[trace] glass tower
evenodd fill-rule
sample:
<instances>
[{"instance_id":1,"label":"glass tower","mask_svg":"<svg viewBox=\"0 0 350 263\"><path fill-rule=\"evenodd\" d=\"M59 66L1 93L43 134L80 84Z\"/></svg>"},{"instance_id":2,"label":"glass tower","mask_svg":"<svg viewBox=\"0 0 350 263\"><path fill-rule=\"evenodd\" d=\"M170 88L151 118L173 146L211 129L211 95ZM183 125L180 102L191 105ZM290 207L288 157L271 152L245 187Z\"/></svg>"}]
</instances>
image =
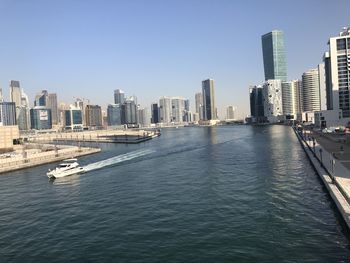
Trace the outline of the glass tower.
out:
<instances>
[{"instance_id":1,"label":"glass tower","mask_svg":"<svg viewBox=\"0 0 350 263\"><path fill-rule=\"evenodd\" d=\"M285 52L284 41L284 36L283 31L275 30L262 36L262 45L264 68L265 76L265 80L274 79L279 79L282 81L287 81L287 72Z\"/></svg>"}]
</instances>

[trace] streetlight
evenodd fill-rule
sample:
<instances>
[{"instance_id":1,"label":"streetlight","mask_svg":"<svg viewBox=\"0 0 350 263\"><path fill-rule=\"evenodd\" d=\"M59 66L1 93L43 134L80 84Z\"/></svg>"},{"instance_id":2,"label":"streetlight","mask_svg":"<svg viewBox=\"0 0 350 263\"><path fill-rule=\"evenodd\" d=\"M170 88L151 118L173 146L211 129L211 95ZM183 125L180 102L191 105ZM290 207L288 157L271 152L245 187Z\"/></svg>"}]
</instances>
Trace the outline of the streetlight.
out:
<instances>
[{"instance_id":1,"label":"streetlight","mask_svg":"<svg viewBox=\"0 0 350 263\"><path fill-rule=\"evenodd\" d=\"M313 147L313 152L314 156L316 156L315 149L315 139L316 138L312 137Z\"/></svg>"}]
</instances>

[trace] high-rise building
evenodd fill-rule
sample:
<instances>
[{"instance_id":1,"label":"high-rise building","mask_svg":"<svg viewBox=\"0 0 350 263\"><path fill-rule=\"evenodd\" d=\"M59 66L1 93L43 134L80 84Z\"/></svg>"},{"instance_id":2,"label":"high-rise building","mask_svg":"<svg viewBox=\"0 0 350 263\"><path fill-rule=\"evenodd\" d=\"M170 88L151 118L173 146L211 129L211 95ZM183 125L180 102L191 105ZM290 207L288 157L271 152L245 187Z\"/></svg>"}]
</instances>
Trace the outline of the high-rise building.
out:
<instances>
[{"instance_id":1,"label":"high-rise building","mask_svg":"<svg viewBox=\"0 0 350 263\"><path fill-rule=\"evenodd\" d=\"M137 105L136 105L134 100L130 99L127 99L122 105L121 109L122 111L122 124L136 124L138 123L137 116Z\"/></svg>"},{"instance_id":2,"label":"high-rise building","mask_svg":"<svg viewBox=\"0 0 350 263\"><path fill-rule=\"evenodd\" d=\"M46 129L50 129L52 128L51 113L51 109L49 109L43 106L35 106L34 108L30 110L31 129L39 130Z\"/></svg>"},{"instance_id":3,"label":"high-rise building","mask_svg":"<svg viewBox=\"0 0 350 263\"><path fill-rule=\"evenodd\" d=\"M16 111L16 107L14 102L0 102L0 126L10 126L17 125Z\"/></svg>"},{"instance_id":4,"label":"high-rise building","mask_svg":"<svg viewBox=\"0 0 350 263\"><path fill-rule=\"evenodd\" d=\"M171 100L171 109L172 107L171 116L171 122L178 123L182 123L184 115L185 107L184 99L180 97L172 97Z\"/></svg>"},{"instance_id":5,"label":"high-rise building","mask_svg":"<svg viewBox=\"0 0 350 263\"><path fill-rule=\"evenodd\" d=\"M171 98L169 97L161 97L159 100L159 115L160 119L159 122L162 123L168 124L171 123L171 117L172 111L171 102Z\"/></svg>"},{"instance_id":6,"label":"high-rise building","mask_svg":"<svg viewBox=\"0 0 350 263\"><path fill-rule=\"evenodd\" d=\"M47 107L51 109L52 115L52 123L53 125L57 125L58 123L58 109L57 98L57 94L55 93L49 93L47 99Z\"/></svg>"},{"instance_id":7,"label":"high-rise building","mask_svg":"<svg viewBox=\"0 0 350 263\"><path fill-rule=\"evenodd\" d=\"M102 127L102 111L100 106L98 105L86 105L85 110L85 112L86 126L92 129L98 129Z\"/></svg>"},{"instance_id":8,"label":"high-rise building","mask_svg":"<svg viewBox=\"0 0 350 263\"><path fill-rule=\"evenodd\" d=\"M262 36L262 47L264 68L265 76L265 80L274 79L279 79L283 81L287 81L287 73L286 58L284 42L284 35L283 31L278 30L274 30Z\"/></svg>"},{"instance_id":9,"label":"high-rise building","mask_svg":"<svg viewBox=\"0 0 350 263\"><path fill-rule=\"evenodd\" d=\"M114 91L114 103L117 104L123 104L125 101L125 94L122 90L118 89L117 89L115 90Z\"/></svg>"},{"instance_id":10,"label":"high-rise building","mask_svg":"<svg viewBox=\"0 0 350 263\"><path fill-rule=\"evenodd\" d=\"M19 81L11 80L10 83L10 100L15 103L16 107L20 107L21 105L21 97L22 93L20 87L20 83Z\"/></svg>"},{"instance_id":11,"label":"high-rise building","mask_svg":"<svg viewBox=\"0 0 350 263\"><path fill-rule=\"evenodd\" d=\"M0 88L0 102L3 102L4 101L3 96L2 88Z\"/></svg>"},{"instance_id":12,"label":"high-rise building","mask_svg":"<svg viewBox=\"0 0 350 263\"><path fill-rule=\"evenodd\" d=\"M266 122L266 119L264 113L264 105L263 90L262 86L251 86L249 89L250 105L250 109L252 120L253 122L260 123Z\"/></svg>"},{"instance_id":13,"label":"high-rise building","mask_svg":"<svg viewBox=\"0 0 350 263\"><path fill-rule=\"evenodd\" d=\"M203 120L216 120L217 118L216 108L215 101L214 84L214 80L212 79L209 79L202 81L202 85L203 103Z\"/></svg>"},{"instance_id":14,"label":"high-rise building","mask_svg":"<svg viewBox=\"0 0 350 263\"><path fill-rule=\"evenodd\" d=\"M48 101L48 94L47 90L43 90L35 96L34 106L40 106L47 107Z\"/></svg>"},{"instance_id":15,"label":"high-rise building","mask_svg":"<svg viewBox=\"0 0 350 263\"><path fill-rule=\"evenodd\" d=\"M300 103L301 99L300 100L301 81L299 80L294 80L290 81L282 82L282 103L283 113L286 117L288 119L297 119L297 114L301 114L301 107Z\"/></svg>"},{"instance_id":16,"label":"high-rise building","mask_svg":"<svg viewBox=\"0 0 350 263\"><path fill-rule=\"evenodd\" d=\"M121 104L109 104L107 108L107 122L108 126L112 126L121 125L122 123L122 108Z\"/></svg>"},{"instance_id":17,"label":"high-rise building","mask_svg":"<svg viewBox=\"0 0 350 263\"><path fill-rule=\"evenodd\" d=\"M325 65L324 63L320 63L317 67L319 76L319 80L320 96L320 109L323 110L327 110L327 92L326 88L325 71Z\"/></svg>"},{"instance_id":18,"label":"high-rise building","mask_svg":"<svg viewBox=\"0 0 350 263\"><path fill-rule=\"evenodd\" d=\"M329 53L326 53L324 58L326 75L327 97L327 104L329 110L342 110L342 117L346 118L350 117L350 68L349 64L350 58L350 27L344 28L337 37L331 37L329 40Z\"/></svg>"},{"instance_id":19,"label":"high-rise building","mask_svg":"<svg viewBox=\"0 0 350 263\"><path fill-rule=\"evenodd\" d=\"M200 120L204 119L203 118L203 97L201 92L195 94L195 103L196 113L198 113L199 119Z\"/></svg>"},{"instance_id":20,"label":"high-rise building","mask_svg":"<svg viewBox=\"0 0 350 263\"><path fill-rule=\"evenodd\" d=\"M152 115L151 119L151 123L155 123L153 124L159 123L159 111L158 104L156 103L152 103L151 108Z\"/></svg>"},{"instance_id":21,"label":"high-rise building","mask_svg":"<svg viewBox=\"0 0 350 263\"><path fill-rule=\"evenodd\" d=\"M76 107L72 105L69 106L71 107L67 110L65 110L65 129L68 130L72 130L76 131L83 130L83 117L82 110L78 107Z\"/></svg>"},{"instance_id":22,"label":"high-rise building","mask_svg":"<svg viewBox=\"0 0 350 263\"><path fill-rule=\"evenodd\" d=\"M320 87L319 72L318 68L314 68L307 71L303 73L302 78L302 108L303 112L310 112L317 111L321 110L320 95Z\"/></svg>"},{"instance_id":23,"label":"high-rise building","mask_svg":"<svg viewBox=\"0 0 350 263\"><path fill-rule=\"evenodd\" d=\"M147 127L150 123L150 117L149 119L148 109L146 108L141 108L143 109L138 109L138 120L139 124L143 126L143 127Z\"/></svg>"},{"instance_id":24,"label":"high-rise building","mask_svg":"<svg viewBox=\"0 0 350 263\"><path fill-rule=\"evenodd\" d=\"M279 79L271 79L266 81L263 85L263 90L264 110L264 114L267 119L270 123L278 122L278 117L283 115L282 95L281 84L281 80Z\"/></svg>"},{"instance_id":25,"label":"high-rise building","mask_svg":"<svg viewBox=\"0 0 350 263\"><path fill-rule=\"evenodd\" d=\"M233 106L228 106L226 110L226 119L229 120L234 120L235 118L235 107Z\"/></svg>"}]
</instances>

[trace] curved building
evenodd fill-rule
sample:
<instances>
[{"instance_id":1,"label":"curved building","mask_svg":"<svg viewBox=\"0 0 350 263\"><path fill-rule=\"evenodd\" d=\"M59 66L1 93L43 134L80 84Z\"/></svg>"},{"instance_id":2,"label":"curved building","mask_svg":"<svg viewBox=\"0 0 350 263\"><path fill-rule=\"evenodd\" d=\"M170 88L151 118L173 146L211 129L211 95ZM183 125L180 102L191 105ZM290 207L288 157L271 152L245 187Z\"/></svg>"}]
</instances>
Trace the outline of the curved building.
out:
<instances>
[{"instance_id":1,"label":"curved building","mask_svg":"<svg viewBox=\"0 0 350 263\"><path fill-rule=\"evenodd\" d=\"M302 74L302 109L304 112L313 111L317 111L321 110L320 99L320 93L319 76L319 72L317 68L313 69L311 69Z\"/></svg>"}]
</instances>

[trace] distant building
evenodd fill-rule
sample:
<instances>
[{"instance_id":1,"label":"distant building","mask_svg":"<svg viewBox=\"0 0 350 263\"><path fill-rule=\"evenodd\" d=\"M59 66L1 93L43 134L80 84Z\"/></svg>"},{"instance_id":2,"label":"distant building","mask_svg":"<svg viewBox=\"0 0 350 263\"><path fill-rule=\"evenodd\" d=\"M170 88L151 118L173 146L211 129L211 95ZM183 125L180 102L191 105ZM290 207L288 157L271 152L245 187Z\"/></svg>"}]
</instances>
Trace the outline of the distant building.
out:
<instances>
[{"instance_id":1,"label":"distant building","mask_svg":"<svg viewBox=\"0 0 350 263\"><path fill-rule=\"evenodd\" d=\"M203 81L202 80L202 84L203 104L203 118L205 121L218 119L217 118L215 100L214 80L212 79L208 79Z\"/></svg>"},{"instance_id":2,"label":"distant building","mask_svg":"<svg viewBox=\"0 0 350 263\"><path fill-rule=\"evenodd\" d=\"M272 79L279 79L282 81L287 81L287 71L285 50L284 43L284 35L283 31L277 30L268 33L262 36L262 46L263 58L265 77L265 81Z\"/></svg>"},{"instance_id":3,"label":"distant building","mask_svg":"<svg viewBox=\"0 0 350 263\"><path fill-rule=\"evenodd\" d=\"M172 109L171 116L171 122L178 123L182 123L183 121L183 117L185 109L185 106L184 99L180 97L172 97L171 100L171 105Z\"/></svg>"},{"instance_id":4,"label":"distant building","mask_svg":"<svg viewBox=\"0 0 350 263\"><path fill-rule=\"evenodd\" d=\"M22 94L20 86L20 82L19 81L11 80L10 83L10 98L11 102L14 102L16 107L20 107L21 105L21 98Z\"/></svg>"},{"instance_id":5,"label":"distant building","mask_svg":"<svg viewBox=\"0 0 350 263\"><path fill-rule=\"evenodd\" d=\"M203 118L203 97L201 92L195 94L195 105L196 113L198 113L199 119L202 120Z\"/></svg>"},{"instance_id":6,"label":"distant building","mask_svg":"<svg viewBox=\"0 0 350 263\"><path fill-rule=\"evenodd\" d=\"M121 104L109 104L107 108L107 122L108 126L114 126L121 125L122 123L122 113Z\"/></svg>"},{"instance_id":7,"label":"distant building","mask_svg":"<svg viewBox=\"0 0 350 263\"><path fill-rule=\"evenodd\" d=\"M114 92L114 104L123 104L125 101L125 94L122 90L118 89L117 88Z\"/></svg>"},{"instance_id":8,"label":"distant building","mask_svg":"<svg viewBox=\"0 0 350 263\"><path fill-rule=\"evenodd\" d=\"M170 97L161 97L159 100L159 111L160 123L164 123L167 124L171 123L171 116L172 112L171 99Z\"/></svg>"},{"instance_id":9,"label":"distant building","mask_svg":"<svg viewBox=\"0 0 350 263\"><path fill-rule=\"evenodd\" d=\"M122 124L136 124L138 123L137 116L137 105L136 105L134 100L128 99L122 104L121 111L122 109Z\"/></svg>"},{"instance_id":10,"label":"distant building","mask_svg":"<svg viewBox=\"0 0 350 263\"><path fill-rule=\"evenodd\" d=\"M318 68L314 68L316 69L311 69L302 74L302 80L302 110L305 112L309 112L320 111L321 109L320 87L319 75L319 71Z\"/></svg>"},{"instance_id":11,"label":"distant building","mask_svg":"<svg viewBox=\"0 0 350 263\"><path fill-rule=\"evenodd\" d=\"M268 121L268 122L273 123L278 122L281 115L282 116L283 115L282 94L281 80L279 79L275 79L271 80L267 80L263 85L263 90L264 110L264 114Z\"/></svg>"},{"instance_id":12,"label":"distant building","mask_svg":"<svg viewBox=\"0 0 350 263\"><path fill-rule=\"evenodd\" d=\"M249 88L250 104L250 110L251 114L252 122L257 123L262 123L266 122L266 120L264 112L264 102L263 91L262 86L252 86Z\"/></svg>"},{"instance_id":13,"label":"distant building","mask_svg":"<svg viewBox=\"0 0 350 263\"><path fill-rule=\"evenodd\" d=\"M82 110L78 107L71 105L69 109L67 110L65 110L65 129L68 130L72 130L76 131L83 130L83 117Z\"/></svg>"},{"instance_id":14,"label":"distant building","mask_svg":"<svg viewBox=\"0 0 350 263\"><path fill-rule=\"evenodd\" d=\"M16 107L14 102L0 102L0 126L12 126L17 125L16 111Z\"/></svg>"},{"instance_id":15,"label":"distant building","mask_svg":"<svg viewBox=\"0 0 350 263\"><path fill-rule=\"evenodd\" d=\"M49 93L47 99L47 107L51 109L52 115L52 123L53 125L57 125L58 123L58 111L57 94L55 93Z\"/></svg>"},{"instance_id":16,"label":"distant building","mask_svg":"<svg viewBox=\"0 0 350 263\"><path fill-rule=\"evenodd\" d=\"M156 103L152 103L151 108L151 115L152 115L151 119L151 123L155 124L158 123L159 123L159 111L158 104Z\"/></svg>"},{"instance_id":17,"label":"distant building","mask_svg":"<svg viewBox=\"0 0 350 263\"><path fill-rule=\"evenodd\" d=\"M39 130L46 129L52 129L52 124L51 111L52 110L42 106L37 106L30 110L31 129Z\"/></svg>"},{"instance_id":18,"label":"distant building","mask_svg":"<svg viewBox=\"0 0 350 263\"><path fill-rule=\"evenodd\" d=\"M226 110L226 120L234 120L235 118L235 107L233 106L228 106Z\"/></svg>"},{"instance_id":19,"label":"distant building","mask_svg":"<svg viewBox=\"0 0 350 263\"><path fill-rule=\"evenodd\" d=\"M4 101L3 96L2 88L0 88L0 102L3 102Z\"/></svg>"},{"instance_id":20,"label":"distant building","mask_svg":"<svg viewBox=\"0 0 350 263\"><path fill-rule=\"evenodd\" d=\"M299 113L300 115L301 113L301 103L300 105L301 99L300 93L301 87L301 81L299 80L291 80L293 81L289 81L283 82L281 83L282 89L282 103L283 113L286 117L286 119L291 119L296 120Z\"/></svg>"},{"instance_id":21,"label":"distant building","mask_svg":"<svg viewBox=\"0 0 350 263\"><path fill-rule=\"evenodd\" d=\"M92 129L100 129L102 126L102 111L100 106L96 105L86 105L85 110L85 116L86 126Z\"/></svg>"},{"instance_id":22,"label":"distant building","mask_svg":"<svg viewBox=\"0 0 350 263\"><path fill-rule=\"evenodd\" d=\"M146 127L150 124L150 119L149 115L148 110L147 108L142 108L144 109L138 109L138 121L141 126Z\"/></svg>"},{"instance_id":23,"label":"distant building","mask_svg":"<svg viewBox=\"0 0 350 263\"><path fill-rule=\"evenodd\" d=\"M34 106L40 106L47 107L48 101L48 94L47 90L43 90L35 96Z\"/></svg>"}]
</instances>

